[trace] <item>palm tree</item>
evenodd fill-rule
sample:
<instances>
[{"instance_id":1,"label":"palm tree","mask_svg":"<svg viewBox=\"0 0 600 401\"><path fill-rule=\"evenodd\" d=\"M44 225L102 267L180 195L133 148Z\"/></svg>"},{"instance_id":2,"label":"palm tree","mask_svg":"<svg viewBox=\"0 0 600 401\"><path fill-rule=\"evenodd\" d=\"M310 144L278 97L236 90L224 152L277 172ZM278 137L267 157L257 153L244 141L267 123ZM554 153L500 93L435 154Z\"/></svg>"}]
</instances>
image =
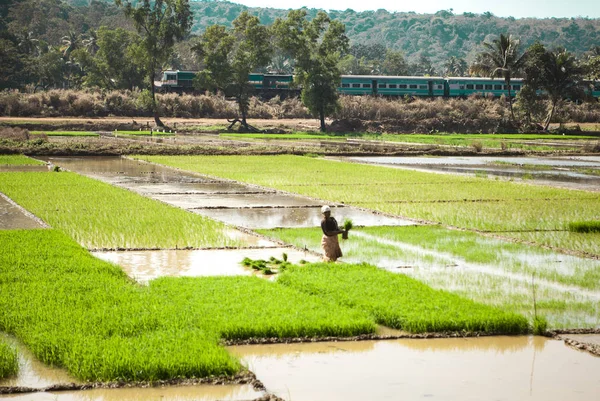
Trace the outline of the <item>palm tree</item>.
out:
<instances>
[{"instance_id":1,"label":"palm tree","mask_svg":"<svg viewBox=\"0 0 600 401\"><path fill-rule=\"evenodd\" d=\"M91 55L95 55L96 53L99 49L97 32L94 30L90 30L88 33L88 37L82 41L82 43L85 48Z\"/></svg>"},{"instance_id":2,"label":"palm tree","mask_svg":"<svg viewBox=\"0 0 600 401\"><path fill-rule=\"evenodd\" d=\"M63 52L63 57L65 60L69 58L71 52L80 47L80 39L78 35L73 31L69 31L69 34L62 37L61 41L62 41L63 45L60 50Z\"/></svg>"},{"instance_id":3,"label":"palm tree","mask_svg":"<svg viewBox=\"0 0 600 401\"><path fill-rule=\"evenodd\" d=\"M548 95L551 106L544 125L544 129L547 130L556 110L558 104L561 99L570 97L580 91L580 84L583 73L583 69L577 62L576 58L570 53L563 49L559 49L551 52L546 52L543 58L544 62L540 86Z\"/></svg>"},{"instance_id":4,"label":"palm tree","mask_svg":"<svg viewBox=\"0 0 600 401\"><path fill-rule=\"evenodd\" d=\"M468 70L468 67L466 62L463 58L459 58L455 56L451 56L444 64L444 68L446 76L453 76L460 77L465 76Z\"/></svg>"},{"instance_id":5,"label":"palm tree","mask_svg":"<svg viewBox=\"0 0 600 401\"><path fill-rule=\"evenodd\" d=\"M491 78L503 78L507 86L511 116L514 122L514 114L512 104L510 88L511 78L522 70L526 59L527 53L519 54L519 49L520 41L513 38L510 34L506 35L501 34L499 39L494 40L491 44L486 42L483 43L486 50L479 55L479 59L470 68L470 73L488 76Z\"/></svg>"}]
</instances>

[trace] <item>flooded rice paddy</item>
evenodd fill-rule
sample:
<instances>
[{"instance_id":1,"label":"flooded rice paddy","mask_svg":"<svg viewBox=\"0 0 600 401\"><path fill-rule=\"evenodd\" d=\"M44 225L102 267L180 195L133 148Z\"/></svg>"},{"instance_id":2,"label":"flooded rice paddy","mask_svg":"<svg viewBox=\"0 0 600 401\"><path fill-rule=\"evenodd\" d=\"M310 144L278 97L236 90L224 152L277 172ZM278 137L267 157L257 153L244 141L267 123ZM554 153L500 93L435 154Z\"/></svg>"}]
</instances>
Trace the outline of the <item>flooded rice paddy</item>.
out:
<instances>
[{"instance_id":1,"label":"flooded rice paddy","mask_svg":"<svg viewBox=\"0 0 600 401\"><path fill-rule=\"evenodd\" d=\"M346 159L355 162L425 171L482 176L489 176L522 179L532 182L541 184L567 188L600 191L600 157L594 156L538 157L483 157L474 156L470 157L351 157Z\"/></svg>"},{"instance_id":2,"label":"flooded rice paddy","mask_svg":"<svg viewBox=\"0 0 600 401\"><path fill-rule=\"evenodd\" d=\"M242 266L240 262L245 258L269 260L270 257L282 259L282 254L286 253L291 263L297 263L301 260L316 262L319 258L311 253L298 251L290 248L266 248L264 249L215 250L167 250L145 251L99 252L92 252L95 257L120 265L127 274L138 282L146 283L150 280L163 276L178 277L219 276L252 275L254 270Z\"/></svg>"},{"instance_id":3,"label":"flooded rice paddy","mask_svg":"<svg viewBox=\"0 0 600 401\"><path fill-rule=\"evenodd\" d=\"M541 337L484 337L474 338L419 340L415 339L380 341L320 343L307 344L230 347L230 351L241 358L271 392L287 400L299 401L310 400L412 400L421 399L454 400L597 400L600 393L600 376L592 373L600 369L600 358L572 350L562 342Z\"/></svg>"},{"instance_id":4,"label":"flooded rice paddy","mask_svg":"<svg viewBox=\"0 0 600 401\"><path fill-rule=\"evenodd\" d=\"M17 205L12 202L2 194L0 192L0 230L27 229L43 228L44 227L43 223Z\"/></svg>"},{"instance_id":5,"label":"flooded rice paddy","mask_svg":"<svg viewBox=\"0 0 600 401\"><path fill-rule=\"evenodd\" d=\"M485 337L478 338L311 343L229 347L229 351L240 358L270 392L286 400L379 400L428 398L446 400L600 400L600 376L594 374L600 367L600 358L569 348L561 341L537 337ZM281 227L314 227L320 223L320 202L308 198L288 195L271 190L116 157L84 158L46 158L59 166L133 191L160 201L237 226L253 229ZM366 254L370 263L416 277L433 286L465 294L475 294L474 299L483 300L502 295L529 302L531 290L527 269L515 270L514 266L541 266L560 275L569 275L598 262L558 254L548 255L504 252L499 266L492 267L471 263L453 254L357 232L350 235L377 245L371 252L352 240L342 243L347 261L362 261ZM163 276L252 275L252 271L239 265L242 258L266 259L287 253L291 262L301 260L316 261L317 257L308 252L276 247L275 243L231 228L231 235L255 240L250 244L264 249L218 250L176 250L96 252L96 256L120 265L134 279L144 282ZM101 389L72 392L45 392L3 396L15 400L246 400L259 398L265 394L249 385L198 386L147 388ZM550 320L566 325L577 323L597 324L599 292L559 284L547 279L537 279L539 302L559 299L590 305L569 321L560 316L548 316ZM47 387L54 384L77 382L63 371L43 365L25 351L20 354L21 373L16 378L0 381L0 386ZM433 165L455 164L480 171L500 170L505 167L489 163L506 162L500 158L467 158L445 158L443 162L434 158L401 158L407 167L438 171ZM333 207L333 214L339 219L350 217L356 226L402 226L416 223L348 207ZM553 168L600 168L600 158L517 160L511 157L510 164L548 165L547 160L557 160ZM598 336L576 335L581 341L598 344ZM0 196L0 229L5 220L2 200ZM379 335L397 335L396 331L380 328ZM585 177L585 185L592 185L594 178ZM382 251L382 247L395 248L395 252ZM374 163L364 158L355 161ZM569 169L568 174L581 174ZM384 164L397 165L394 160Z\"/></svg>"}]
</instances>

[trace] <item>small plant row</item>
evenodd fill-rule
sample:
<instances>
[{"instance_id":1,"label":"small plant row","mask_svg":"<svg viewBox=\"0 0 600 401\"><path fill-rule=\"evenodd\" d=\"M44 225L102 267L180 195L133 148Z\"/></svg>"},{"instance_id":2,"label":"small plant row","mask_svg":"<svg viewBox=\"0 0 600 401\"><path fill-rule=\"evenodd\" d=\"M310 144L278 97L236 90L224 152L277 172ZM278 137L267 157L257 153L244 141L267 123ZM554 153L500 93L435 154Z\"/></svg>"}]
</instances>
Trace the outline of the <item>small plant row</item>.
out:
<instances>
[{"instance_id":1,"label":"small plant row","mask_svg":"<svg viewBox=\"0 0 600 401\"><path fill-rule=\"evenodd\" d=\"M144 197L127 190L119 188L71 172L49 173L26 172L28 173L13 172L0 174L0 191L53 227L62 230L87 248L174 248L197 247L218 247L244 245L239 241L231 239L224 224Z\"/></svg>"},{"instance_id":2,"label":"small plant row","mask_svg":"<svg viewBox=\"0 0 600 401\"><path fill-rule=\"evenodd\" d=\"M285 269L292 264L288 261L288 255L285 253L282 254L282 259L278 259L272 256L267 260L260 259L254 260L247 257L242 260L241 264L246 267L252 268L253 270L258 271L266 275L271 275L285 271ZM304 260L300 260L298 264L305 264L308 263Z\"/></svg>"},{"instance_id":3,"label":"small plant row","mask_svg":"<svg viewBox=\"0 0 600 401\"><path fill-rule=\"evenodd\" d=\"M596 220L594 221L583 221L573 222L568 225L569 231L581 233L596 233L600 232L600 220Z\"/></svg>"},{"instance_id":4,"label":"small plant row","mask_svg":"<svg viewBox=\"0 0 600 401\"><path fill-rule=\"evenodd\" d=\"M1 379L16 375L19 371L18 356L17 352L15 348L11 346L0 338L0 379Z\"/></svg>"}]
</instances>

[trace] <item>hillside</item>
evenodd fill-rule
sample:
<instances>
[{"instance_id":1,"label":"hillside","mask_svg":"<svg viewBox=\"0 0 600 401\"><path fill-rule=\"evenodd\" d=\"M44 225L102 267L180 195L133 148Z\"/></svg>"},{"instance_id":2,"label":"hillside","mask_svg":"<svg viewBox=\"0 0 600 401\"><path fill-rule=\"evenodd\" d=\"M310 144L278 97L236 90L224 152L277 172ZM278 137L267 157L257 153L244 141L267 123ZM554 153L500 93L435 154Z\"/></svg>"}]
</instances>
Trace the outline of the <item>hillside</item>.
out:
<instances>
[{"instance_id":1,"label":"hillside","mask_svg":"<svg viewBox=\"0 0 600 401\"><path fill-rule=\"evenodd\" d=\"M392 13L384 10L357 12L349 9L344 11L330 11L330 15L344 23L352 44L377 44L403 52L409 62L416 63L422 55L428 57L437 70L451 56L464 58L471 63L484 40L491 40L501 33L510 33L520 38L524 45L528 46L538 40L550 48L561 46L579 55L600 44L600 19L577 18L527 19L502 18L486 13L480 15L468 13L455 15L448 11L440 11L433 15L397 12ZM30 32L52 44L58 44L60 38L68 33L69 29L84 32L102 25L128 27L129 23L116 8L112 0L43 0L39 1L23 0L12 0L16 7L12 15L19 14L14 23L23 32ZM252 8L226 1L191 0L191 7L195 16L192 34L200 34L211 24L229 25L244 9L259 17L264 24L271 24L276 18L285 16L288 10L268 8ZM310 16L315 15L320 10L306 9Z\"/></svg>"}]
</instances>

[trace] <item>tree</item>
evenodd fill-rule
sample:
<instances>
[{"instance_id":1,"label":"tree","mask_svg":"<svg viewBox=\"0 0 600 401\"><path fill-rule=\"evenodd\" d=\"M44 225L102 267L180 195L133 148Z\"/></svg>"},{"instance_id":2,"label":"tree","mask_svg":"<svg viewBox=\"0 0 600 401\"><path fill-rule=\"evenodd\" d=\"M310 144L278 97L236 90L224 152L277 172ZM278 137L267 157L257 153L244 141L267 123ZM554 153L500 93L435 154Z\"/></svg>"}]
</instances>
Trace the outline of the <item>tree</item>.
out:
<instances>
[{"instance_id":1,"label":"tree","mask_svg":"<svg viewBox=\"0 0 600 401\"><path fill-rule=\"evenodd\" d=\"M516 96L516 103L518 107L524 115L527 125L531 124L533 119L540 115L543 115L545 108L538 93L541 92L541 81L544 68L546 49L541 43L536 42L527 49L527 56L522 69L525 75L524 85Z\"/></svg>"},{"instance_id":2,"label":"tree","mask_svg":"<svg viewBox=\"0 0 600 401\"><path fill-rule=\"evenodd\" d=\"M408 75L408 65L406 61L402 52L392 50L388 50L386 53L385 58L382 65L382 73L385 75L394 75L399 76Z\"/></svg>"},{"instance_id":3,"label":"tree","mask_svg":"<svg viewBox=\"0 0 600 401\"><path fill-rule=\"evenodd\" d=\"M468 67L466 62L463 58L459 58L454 56L452 56L444 63L444 67L445 75L448 76L461 77L466 76L468 71Z\"/></svg>"},{"instance_id":4,"label":"tree","mask_svg":"<svg viewBox=\"0 0 600 401\"><path fill-rule=\"evenodd\" d=\"M82 43L85 48L91 55L95 55L98 50L99 50L98 39L98 35L96 31L94 30L90 30L86 39L83 40Z\"/></svg>"},{"instance_id":5,"label":"tree","mask_svg":"<svg viewBox=\"0 0 600 401\"><path fill-rule=\"evenodd\" d=\"M547 130L559 103L562 99L572 97L581 91L580 81L584 72L582 67L578 65L577 61L572 54L563 49L546 52L543 57L544 64L544 68L541 75L540 86L548 95L550 102L550 108L543 129Z\"/></svg>"},{"instance_id":6,"label":"tree","mask_svg":"<svg viewBox=\"0 0 600 401\"><path fill-rule=\"evenodd\" d=\"M272 53L272 47L270 41L270 34L266 26L260 24L258 17L252 16L245 10L233 22L233 30L227 30L225 26L216 25L210 26L201 37L201 41L194 48L206 67L198 75L195 83L196 87L207 89L219 89L236 98L239 108L242 126L247 130L255 130L247 124L247 115L249 107L249 100L254 89L248 80L250 73L269 64ZM238 120L231 121L230 129Z\"/></svg>"},{"instance_id":7,"label":"tree","mask_svg":"<svg viewBox=\"0 0 600 401\"><path fill-rule=\"evenodd\" d=\"M152 109L156 125L165 126L160 119L156 102L154 79L157 70L168 60L176 41L181 40L189 33L193 21L193 17L188 0L115 0L115 4L120 7L124 7L125 15L133 21L135 27L142 38L141 47L141 56L147 72L152 98Z\"/></svg>"},{"instance_id":8,"label":"tree","mask_svg":"<svg viewBox=\"0 0 600 401\"><path fill-rule=\"evenodd\" d=\"M61 41L64 46L60 48L63 53L63 59L68 60L72 52L80 47L80 39L78 35L73 31L69 31L69 34L62 37Z\"/></svg>"},{"instance_id":9,"label":"tree","mask_svg":"<svg viewBox=\"0 0 600 401\"><path fill-rule=\"evenodd\" d=\"M305 105L314 115L319 117L321 131L326 132L325 117L335 111L338 107L338 99L337 88L341 79L341 75L338 65L341 52L347 51L349 42L345 32L345 26L339 21L331 20L326 13L320 12L309 22L306 17L307 13L305 9L290 11L286 19L277 19L274 24L277 46L292 55L296 61L296 82L302 85L302 100Z\"/></svg>"},{"instance_id":10,"label":"tree","mask_svg":"<svg viewBox=\"0 0 600 401\"><path fill-rule=\"evenodd\" d=\"M514 122L514 114L512 104L510 86L512 77L518 74L522 69L526 59L527 53L519 54L520 41L514 38L509 34L507 35L501 34L499 38L494 40L491 44L486 42L482 43L486 50L479 55L478 61L473 64L470 69L471 73L484 75L493 78L503 78L508 89L509 104L512 118Z\"/></svg>"}]
</instances>

